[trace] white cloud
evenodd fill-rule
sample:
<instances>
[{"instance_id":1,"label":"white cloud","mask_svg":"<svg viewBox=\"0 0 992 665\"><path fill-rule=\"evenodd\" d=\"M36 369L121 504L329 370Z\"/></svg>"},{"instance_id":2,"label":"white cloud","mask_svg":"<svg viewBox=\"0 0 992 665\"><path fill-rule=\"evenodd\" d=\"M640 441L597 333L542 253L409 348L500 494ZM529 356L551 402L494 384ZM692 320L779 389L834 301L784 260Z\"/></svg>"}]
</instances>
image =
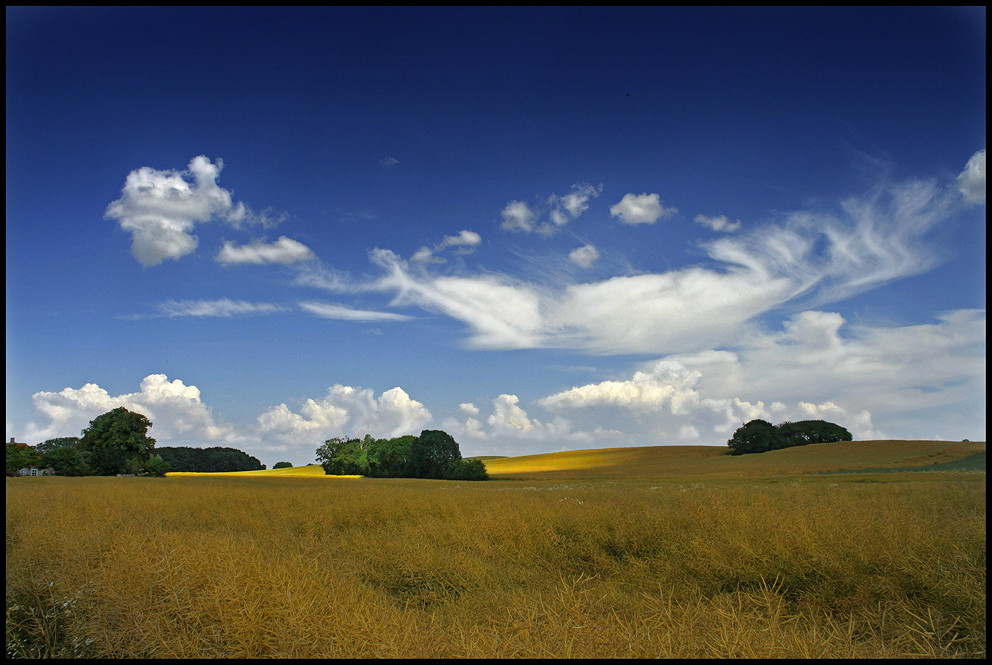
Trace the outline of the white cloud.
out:
<instances>
[{"instance_id":1,"label":"white cloud","mask_svg":"<svg viewBox=\"0 0 992 665\"><path fill-rule=\"evenodd\" d=\"M721 262L746 268L752 275L790 281L794 288L792 298L816 291L815 302L822 304L843 299L893 280L924 272L936 265L940 258L933 247L926 242L926 234L948 216L950 209L935 183L912 181L882 189L867 197L848 199L842 203L839 215L817 212L797 212L788 216L783 224L770 224L749 234L722 238L705 245L710 257Z\"/></svg>"},{"instance_id":2,"label":"white cloud","mask_svg":"<svg viewBox=\"0 0 992 665\"><path fill-rule=\"evenodd\" d=\"M787 303L818 307L876 287L887 282L926 271L940 261L937 251L925 236L953 210L934 182L907 182L842 202L838 213L797 212L745 234L721 237L702 246L713 263L664 272L619 276L596 282L572 283L559 279L543 283L529 283L495 275L435 277L424 271L415 274L391 252L376 249L370 257L388 273L374 284L377 289L396 292L396 304L412 304L462 320L470 328L469 345L478 348L565 348L600 354L646 353L651 354L686 353L735 344L752 319ZM581 253L572 259L587 260Z\"/></svg>"},{"instance_id":3,"label":"white cloud","mask_svg":"<svg viewBox=\"0 0 992 665\"><path fill-rule=\"evenodd\" d=\"M380 165L386 168L392 168L399 165L400 161L393 157L386 157L380 160Z\"/></svg>"},{"instance_id":4,"label":"white cloud","mask_svg":"<svg viewBox=\"0 0 992 665\"><path fill-rule=\"evenodd\" d=\"M156 306L162 315L170 317L225 317L269 314L288 311L285 307L269 303L256 303L226 299L215 300L181 301L170 300Z\"/></svg>"},{"instance_id":5,"label":"white cloud","mask_svg":"<svg viewBox=\"0 0 992 665\"><path fill-rule=\"evenodd\" d=\"M502 219L501 228L512 231L530 232L534 230L534 220L536 216L535 212L523 201L510 201L501 212Z\"/></svg>"},{"instance_id":6,"label":"white cloud","mask_svg":"<svg viewBox=\"0 0 992 665\"><path fill-rule=\"evenodd\" d=\"M410 273L405 262L388 250L377 250L371 253L371 259L388 273L377 284L382 290L395 290L397 294L393 304L414 304L430 311L440 312L466 323L474 331L468 344L475 348L531 348L538 344L541 321L539 297L535 291L525 286L516 285L496 277L477 277L473 278L453 277L419 278Z\"/></svg>"},{"instance_id":7,"label":"white cloud","mask_svg":"<svg viewBox=\"0 0 992 665\"><path fill-rule=\"evenodd\" d=\"M519 398L512 394L502 394L492 401L492 412L483 422L479 417L479 410L473 404L462 404L460 410L465 419L447 418L443 424L444 428L459 441L490 454L498 453L519 454L517 446L539 444L543 447L553 446L557 451L604 444L628 442L627 437L620 431L595 428L589 431L579 431L574 429L569 421L560 415L554 415L550 421L544 422L531 417L519 404Z\"/></svg>"},{"instance_id":8,"label":"white cloud","mask_svg":"<svg viewBox=\"0 0 992 665\"><path fill-rule=\"evenodd\" d=\"M473 248L478 246L481 242L481 236L476 232L468 230L463 230L454 236L445 236L441 242L435 247L439 251L451 247L458 247Z\"/></svg>"},{"instance_id":9,"label":"white cloud","mask_svg":"<svg viewBox=\"0 0 992 665\"><path fill-rule=\"evenodd\" d=\"M555 226L559 227L563 226L569 221L576 218L588 209L590 199L598 197L602 190L602 184L594 186L587 183L582 184L574 184L568 194L561 196L553 194L549 197L550 217Z\"/></svg>"},{"instance_id":10,"label":"white cloud","mask_svg":"<svg viewBox=\"0 0 992 665\"><path fill-rule=\"evenodd\" d=\"M417 434L432 421L432 416L423 404L413 399L399 387L389 389L376 398L372 389L358 388L336 384L328 389L327 395L321 400L307 399L302 405L299 413L292 412L286 404L271 407L257 418L259 438L286 449L310 447L314 450L327 439L340 436L362 436L367 433L377 437L393 437L408 434Z\"/></svg>"},{"instance_id":11,"label":"white cloud","mask_svg":"<svg viewBox=\"0 0 992 665\"><path fill-rule=\"evenodd\" d=\"M975 204L984 203L986 199L986 150L982 149L974 154L969 160L966 166L957 179L959 190L967 202Z\"/></svg>"},{"instance_id":12,"label":"white cloud","mask_svg":"<svg viewBox=\"0 0 992 665\"><path fill-rule=\"evenodd\" d=\"M216 181L222 166L222 160L212 163L207 157L200 155L191 160L186 171L167 170L163 172L146 166L133 171L127 177L119 199L108 205L105 217L119 220L120 228L132 234L132 254L144 266L154 266L167 259L177 259L194 251L199 241L191 233L196 224L228 216L236 223L244 220L248 213L243 205L233 206L230 192L218 186Z\"/></svg>"},{"instance_id":13,"label":"white cloud","mask_svg":"<svg viewBox=\"0 0 992 665\"><path fill-rule=\"evenodd\" d=\"M508 203L501 212L502 220L501 227L505 230L528 233L533 232L546 236L553 235L569 222L582 214L589 206L589 201L601 193L602 185L592 185L587 183L573 184L569 193L564 195L552 194L539 204L536 210L523 201L515 200ZM546 213L551 221L540 221Z\"/></svg>"},{"instance_id":14,"label":"white cloud","mask_svg":"<svg viewBox=\"0 0 992 665\"><path fill-rule=\"evenodd\" d=\"M636 224L652 224L663 218L676 213L677 209L673 207L665 207L662 203L658 194L654 193L650 194L644 193L637 195L629 192L616 204L610 208L611 215L619 218L622 223L631 225Z\"/></svg>"},{"instance_id":15,"label":"white cloud","mask_svg":"<svg viewBox=\"0 0 992 665\"><path fill-rule=\"evenodd\" d=\"M699 268L691 268L667 273L615 277L604 281L568 286L547 308L547 325L554 333L546 340L549 345L557 344L601 354L671 352L732 342L743 322L788 299L794 285L786 278L776 278L746 270L734 270L722 273Z\"/></svg>"},{"instance_id":16,"label":"white cloud","mask_svg":"<svg viewBox=\"0 0 992 665\"><path fill-rule=\"evenodd\" d=\"M340 305L315 302L299 302L300 307L315 316L322 318L339 320L376 322L387 321L404 321L409 320L413 317L392 313L376 311L354 309Z\"/></svg>"},{"instance_id":17,"label":"white cloud","mask_svg":"<svg viewBox=\"0 0 992 665\"><path fill-rule=\"evenodd\" d=\"M569 254L569 260L583 268L590 268L600 256L600 253L596 247L591 244L586 245L572 250Z\"/></svg>"},{"instance_id":18,"label":"white cloud","mask_svg":"<svg viewBox=\"0 0 992 665\"><path fill-rule=\"evenodd\" d=\"M441 242L435 244L433 249L423 246L411 257L410 261L424 263L443 263L446 259L435 256L435 252L443 251L451 247L458 248L454 251L460 254L468 254L474 251L477 246L481 244L481 237L478 233L468 230L462 230L457 235L444 237Z\"/></svg>"},{"instance_id":19,"label":"white cloud","mask_svg":"<svg viewBox=\"0 0 992 665\"><path fill-rule=\"evenodd\" d=\"M142 379L139 392L113 396L95 383L88 383L78 389L66 388L59 392L37 392L32 397L36 411L49 419L48 424L29 423L27 438L34 441L41 441L59 436L78 435L94 418L115 408L123 407L146 416L153 422L148 434L157 439L158 445L170 445L162 442L176 441L201 443L212 442L215 446L244 441L231 426L216 422L210 409L201 401L199 388L188 386L178 379L171 381L163 374L151 374Z\"/></svg>"},{"instance_id":20,"label":"white cloud","mask_svg":"<svg viewBox=\"0 0 992 665\"><path fill-rule=\"evenodd\" d=\"M741 227L741 222L738 220L731 222L724 214L716 217L709 217L702 214L698 214L693 221L715 231L724 232L728 233L738 231Z\"/></svg>"},{"instance_id":21,"label":"white cloud","mask_svg":"<svg viewBox=\"0 0 992 665\"><path fill-rule=\"evenodd\" d=\"M282 235L277 241L270 243L258 240L246 245L239 246L227 240L216 257L217 262L227 265L234 264L251 264L258 265L274 263L288 265L293 263L313 260L315 256L312 250L301 243Z\"/></svg>"}]
</instances>

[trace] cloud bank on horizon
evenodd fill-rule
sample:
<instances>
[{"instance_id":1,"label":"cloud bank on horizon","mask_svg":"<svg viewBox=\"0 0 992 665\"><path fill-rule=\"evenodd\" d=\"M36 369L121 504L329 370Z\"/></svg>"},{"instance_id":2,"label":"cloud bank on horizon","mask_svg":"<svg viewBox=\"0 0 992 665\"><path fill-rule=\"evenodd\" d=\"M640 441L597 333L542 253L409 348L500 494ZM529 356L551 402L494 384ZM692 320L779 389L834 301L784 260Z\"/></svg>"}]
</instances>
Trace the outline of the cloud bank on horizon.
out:
<instances>
[{"instance_id":1,"label":"cloud bank on horizon","mask_svg":"<svg viewBox=\"0 0 992 665\"><path fill-rule=\"evenodd\" d=\"M28 425L26 437L39 440L78 432L94 417L119 405L146 414L154 424L152 433L161 443L186 440L306 459L316 442L343 435L393 436L443 426L469 451L499 453L536 449L672 443L721 443L743 422L757 417L775 421L823 417L848 427L858 440L889 436L874 420L921 426L927 412L984 390L985 311L952 311L925 325L883 327L851 324L828 305L934 267L943 259L927 236L958 208L985 203L985 150L972 156L953 183L917 180L883 184L866 196L842 201L835 211L800 210L759 226L698 214L695 221L722 235L699 246L705 257L695 265L662 272L633 272L581 280L563 267L534 280L462 265L454 272L433 272L447 251L467 255L482 245L484 236L469 228L451 233L405 260L391 249L369 248L369 259L379 276L360 277L324 268L315 250L287 236L240 245L225 240L214 260L223 265L297 264L296 285L352 298L385 293L394 312L324 302L169 301L156 305L161 317L309 316L348 321L403 324L422 316L443 316L462 324L467 350L562 349L593 357L632 353L649 360L628 375L563 389L521 406L519 396L504 392L483 406L464 401L442 419L398 385L376 395L372 388L334 384L321 397L303 399L295 409L283 402L269 407L250 424L227 423L202 399L200 389L160 373L144 376L136 392L113 396L95 383L33 394L34 408L45 420ZM217 183L222 161L195 156L183 172L139 168L128 174L120 198L108 205L106 214L131 235L133 258L148 268L197 252L196 225L220 222L236 228L259 218ZM586 212L603 187L578 184L563 196L549 195L542 210L514 200L501 211L500 232L549 236ZM617 224L656 224L675 211L655 193L627 194L607 208ZM586 243L570 251L568 261L588 270L601 258L596 247ZM791 309L778 331L755 324L764 313Z\"/></svg>"}]
</instances>

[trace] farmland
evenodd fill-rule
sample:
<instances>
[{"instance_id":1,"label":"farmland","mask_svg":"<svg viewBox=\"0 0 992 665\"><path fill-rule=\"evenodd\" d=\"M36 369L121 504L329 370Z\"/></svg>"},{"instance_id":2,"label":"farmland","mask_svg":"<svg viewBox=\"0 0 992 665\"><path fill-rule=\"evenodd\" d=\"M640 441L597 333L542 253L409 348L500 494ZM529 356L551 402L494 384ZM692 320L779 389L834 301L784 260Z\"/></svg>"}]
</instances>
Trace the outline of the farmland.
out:
<instances>
[{"instance_id":1,"label":"farmland","mask_svg":"<svg viewBox=\"0 0 992 665\"><path fill-rule=\"evenodd\" d=\"M672 657L983 657L986 650L985 443L880 441L820 444L734 457L721 447L685 446L605 449L486 459L490 482L324 477L319 466L230 474L172 474L165 478L18 478L6 480L6 638L8 656L153 658L246 657Z\"/></svg>"}]
</instances>

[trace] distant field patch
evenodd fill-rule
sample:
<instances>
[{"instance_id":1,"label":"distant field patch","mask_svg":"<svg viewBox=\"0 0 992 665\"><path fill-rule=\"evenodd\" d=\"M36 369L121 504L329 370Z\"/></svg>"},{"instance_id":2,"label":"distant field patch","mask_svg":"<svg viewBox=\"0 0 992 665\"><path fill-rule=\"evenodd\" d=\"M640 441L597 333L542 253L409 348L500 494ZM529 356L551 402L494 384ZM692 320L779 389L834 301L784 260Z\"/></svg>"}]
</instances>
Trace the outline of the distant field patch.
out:
<instances>
[{"instance_id":1,"label":"distant field patch","mask_svg":"<svg viewBox=\"0 0 992 665\"><path fill-rule=\"evenodd\" d=\"M167 477L190 477L213 476L250 477L270 476L275 477L291 477L361 478L363 476L327 476L320 465L308 465L306 466L234 472L168 472Z\"/></svg>"}]
</instances>

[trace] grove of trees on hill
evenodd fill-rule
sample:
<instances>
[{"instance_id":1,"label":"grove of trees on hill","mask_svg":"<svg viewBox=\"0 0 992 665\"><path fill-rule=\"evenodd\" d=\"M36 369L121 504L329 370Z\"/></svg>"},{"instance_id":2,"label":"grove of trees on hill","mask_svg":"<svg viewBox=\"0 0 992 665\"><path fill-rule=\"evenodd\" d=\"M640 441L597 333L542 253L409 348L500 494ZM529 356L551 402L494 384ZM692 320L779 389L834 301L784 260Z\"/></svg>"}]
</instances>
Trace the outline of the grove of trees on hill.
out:
<instances>
[{"instance_id":1,"label":"grove of trees on hill","mask_svg":"<svg viewBox=\"0 0 992 665\"><path fill-rule=\"evenodd\" d=\"M372 477L397 477L465 480L485 480L489 477L481 460L462 458L458 444L449 434L440 430L423 430L419 436L408 435L390 439L375 439L370 434L361 439L331 438L316 450L317 459L327 475L362 475Z\"/></svg>"},{"instance_id":2,"label":"grove of trees on hill","mask_svg":"<svg viewBox=\"0 0 992 665\"><path fill-rule=\"evenodd\" d=\"M68 476L116 475L116 474L162 476L169 471L189 471L210 472L259 470L265 468L258 459L236 449L224 447L198 448L181 446L155 448L155 440L146 434L153 423L145 416L120 407L96 417L79 437L60 437L47 440L34 446L15 442L8 443L5 450L6 476L17 475L21 468L32 466L49 470L56 475Z\"/></svg>"},{"instance_id":3,"label":"grove of trees on hill","mask_svg":"<svg viewBox=\"0 0 992 665\"><path fill-rule=\"evenodd\" d=\"M231 472L260 470L266 468L258 459L238 449L227 447L208 447L204 448L184 446L159 447L157 451L164 461L170 465L170 470L177 472Z\"/></svg>"},{"instance_id":4,"label":"grove of trees on hill","mask_svg":"<svg viewBox=\"0 0 992 665\"><path fill-rule=\"evenodd\" d=\"M732 455L755 453L815 443L823 443L852 440L852 435L846 428L823 420L810 420L791 422L784 422L776 426L764 420L757 419L748 422L736 430L727 443L731 450Z\"/></svg>"}]
</instances>

